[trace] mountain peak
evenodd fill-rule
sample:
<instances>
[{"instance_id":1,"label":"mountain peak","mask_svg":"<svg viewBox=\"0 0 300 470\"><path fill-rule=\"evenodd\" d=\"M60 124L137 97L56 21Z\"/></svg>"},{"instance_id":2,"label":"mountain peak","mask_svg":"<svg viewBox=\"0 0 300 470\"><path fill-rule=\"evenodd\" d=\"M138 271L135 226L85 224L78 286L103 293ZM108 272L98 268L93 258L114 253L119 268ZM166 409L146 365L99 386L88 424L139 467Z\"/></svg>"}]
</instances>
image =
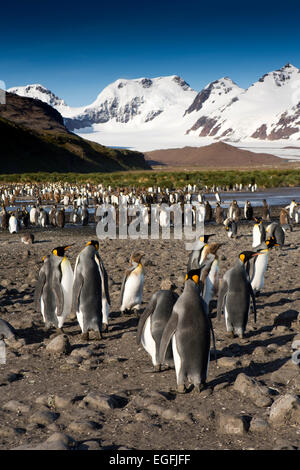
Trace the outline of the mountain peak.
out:
<instances>
[{"instance_id":1,"label":"mountain peak","mask_svg":"<svg viewBox=\"0 0 300 470\"><path fill-rule=\"evenodd\" d=\"M55 95L54 93L42 85L38 83L34 84L29 84L25 86L19 86L8 89L7 91L18 95L24 97L32 98L37 99L48 104L53 107L66 107L67 105L64 100Z\"/></svg>"}]
</instances>

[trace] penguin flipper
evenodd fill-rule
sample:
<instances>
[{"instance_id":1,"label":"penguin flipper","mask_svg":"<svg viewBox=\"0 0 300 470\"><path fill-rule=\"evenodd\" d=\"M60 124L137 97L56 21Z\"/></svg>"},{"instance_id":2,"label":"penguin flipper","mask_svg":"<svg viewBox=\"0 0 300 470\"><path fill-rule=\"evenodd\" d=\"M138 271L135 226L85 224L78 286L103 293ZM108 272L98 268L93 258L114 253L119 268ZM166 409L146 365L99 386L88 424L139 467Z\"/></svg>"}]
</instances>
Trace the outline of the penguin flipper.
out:
<instances>
[{"instance_id":1,"label":"penguin flipper","mask_svg":"<svg viewBox=\"0 0 300 470\"><path fill-rule=\"evenodd\" d=\"M139 320L137 331L137 335L136 340L137 344L140 344L141 340L141 338L145 323L148 317L154 312L156 305L157 300L156 298L156 294L157 293L153 294L145 310L141 316Z\"/></svg>"},{"instance_id":2,"label":"penguin flipper","mask_svg":"<svg viewBox=\"0 0 300 470\"><path fill-rule=\"evenodd\" d=\"M256 304L255 295L253 289L251 285L251 283L249 283L249 289L253 304L254 321L256 324L257 316Z\"/></svg>"},{"instance_id":3,"label":"penguin flipper","mask_svg":"<svg viewBox=\"0 0 300 470\"><path fill-rule=\"evenodd\" d=\"M46 282L46 277L45 273L42 268L39 274L38 282L35 289L34 296L34 305L36 312L41 312L40 299L42 294L43 288Z\"/></svg>"},{"instance_id":4,"label":"penguin flipper","mask_svg":"<svg viewBox=\"0 0 300 470\"><path fill-rule=\"evenodd\" d=\"M217 320L220 321L221 319L222 314L224 306L226 295L228 289L228 285L225 279L224 281L224 278L220 289L219 292L217 304Z\"/></svg>"},{"instance_id":5,"label":"penguin flipper","mask_svg":"<svg viewBox=\"0 0 300 470\"><path fill-rule=\"evenodd\" d=\"M63 312L64 304L64 295L61 283L61 275L60 278L58 277L55 278L53 284L53 289L56 302L56 314L57 316L61 316Z\"/></svg>"},{"instance_id":6,"label":"penguin flipper","mask_svg":"<svg viewBox=\"0 0 300 470\"><path fill-rule=\"evenodd\" d=\"M98 253L96 254L99 260L100 269L101 271L104 282L104 289L106 298L109 305L110 305L111 302L110 301L109 291L108 282L108 277L107 272L104 266L104 264Z\"/></svg>"},{"instance_id":7,"label":"penguin flipper","mask_svg":"<svg viewBox=\"0 0 300 470\"><path fill-rule=\"evenodd\" d=\"M72 294L72 298L71 315L75 315L77 311L77 307L78 307L80 293L83 285L84 279L82 275L83 274L78 273L76 276L75 281L74 279Z\"/></svg>"},{"instance_id":8,"label":"penguin flipper","mask_svg":"<svg viewBox=\"0 0 300 470\"><path fill-rule=\"evenodd\" d=\"M171 339L175 332L177 328L178 320L178 314L173 311L173 312L163 332L163 334L161 340L159 352L159 363L162 364L164 363L166 352Z\"/></svg>"}]
</instances>

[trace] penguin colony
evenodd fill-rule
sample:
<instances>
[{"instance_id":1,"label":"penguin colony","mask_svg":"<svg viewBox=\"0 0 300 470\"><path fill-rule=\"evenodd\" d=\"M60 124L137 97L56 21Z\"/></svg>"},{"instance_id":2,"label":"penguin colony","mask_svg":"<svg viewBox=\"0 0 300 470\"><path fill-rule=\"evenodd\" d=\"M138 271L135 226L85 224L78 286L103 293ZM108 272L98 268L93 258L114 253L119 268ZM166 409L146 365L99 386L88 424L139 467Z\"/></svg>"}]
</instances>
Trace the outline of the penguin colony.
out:
<instances>
[{"instance_id":1,"label":"penguin colony","mask_svg":"<svg viewBox=\"0 0 300 470\"><path fill-rule=\"evenodd\" d=\"M217 253L222 244L210 242L211 235L202 235L195 243L192 251L187 260L186 275L181 296L174 292L174 286L167 282L162 283L160 291L154 293L143 314L139 316L137 335L137 342L141 344L150 356L155 371L160 372L164 367L175 368L178 393L186 393L188 383L196 390L201 391L206 385L210 359L211 339L215 343L212 322L210 316L210 306L212 298L217 294L217 320L221 320L223 314L226 331L231 336L244 337L252 308L254 321L256 321L256 299L264 285L264 277L272 248L284 246L286 228L292 229L290 218L270 223L265 229L260 218L254 217L247 200L244 211L245 220L253 220L253 235L252 250L245 250L240 253L234 265L226 272L220 281L218 275L220 262ZM35 304L47 327L54 326L60 333L68 315L76 315L84 340L89 340L89 331L95 331L99 339L103 339L103 332L108 331L110 302L107 273L99 253L99 241L93 240L87 242L78 255L73 270L66 253L72 245L56 247L44 257L35 292ZM131 315L134 310L139 314L142 308L142 300L145 274L142 259L146 254L133 252L122 282L120 300L120 310L122 315ZM234 200L224 221L225 235L230 222L237 226L241 219L241 211ZM30 214L28 223L36 224L41 212L34 211ZM2 226L7 223L5 207L3 203ZM60 216L56 218L58 224L64 224L62 208ZM270 222L270 213L268 207L265 220ZM237 230L233 230L231 225L232 238L237 237ZM207 220L211 220L212 214L208 208ZM290 206L285 209L288 218ZM27 243L34 242L30 236Z\"/></svg>"}]
</instances>

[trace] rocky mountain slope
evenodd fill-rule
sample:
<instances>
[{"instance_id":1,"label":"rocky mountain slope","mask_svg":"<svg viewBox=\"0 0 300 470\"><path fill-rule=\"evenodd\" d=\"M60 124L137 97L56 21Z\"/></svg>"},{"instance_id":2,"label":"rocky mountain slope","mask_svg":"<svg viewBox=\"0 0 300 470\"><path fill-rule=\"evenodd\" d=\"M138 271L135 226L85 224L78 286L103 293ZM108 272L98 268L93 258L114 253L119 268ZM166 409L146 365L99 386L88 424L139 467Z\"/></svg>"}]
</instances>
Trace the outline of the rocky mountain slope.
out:
<instances>
[{"instance_id":1,"label":"rocky mountain slope","mask_svg":"<svg viewBox=\"0 0 300 470\"><path fill-rule=\"evenodd\" d=\"M63 119L60 113L42 101L29 98L24 98L12 93L6 93L6 104L0 105L0 124L1 146L0 173L9 173L33 172L42 171L71 172L118 171L132 169L149 169L142 153L125 150L111 149L95 143L87 141L68 131L64 125Z\"/></svg>"}]
</instances>

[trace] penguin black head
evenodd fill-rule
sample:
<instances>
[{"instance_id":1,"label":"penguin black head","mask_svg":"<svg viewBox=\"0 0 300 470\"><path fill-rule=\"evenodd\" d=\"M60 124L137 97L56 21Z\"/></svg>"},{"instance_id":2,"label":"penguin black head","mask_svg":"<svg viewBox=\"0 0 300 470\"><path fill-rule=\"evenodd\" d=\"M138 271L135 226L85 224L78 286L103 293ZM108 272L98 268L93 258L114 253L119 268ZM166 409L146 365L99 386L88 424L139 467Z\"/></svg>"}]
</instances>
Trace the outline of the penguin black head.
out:
<instances>
[{"instance_id":1,"label":"penguin black head","mask_svg":"<svg viewBox=\"0 0 300 470\"><path fill-rule=\"evenodd\" d=\"M196 269L194 269L189 271L186 275L185 280L186 282L189 279L193 281L198 285L200 280L200 268Z\"/></svg>"},{"instance_id":2,"label":"penguin black head","mask_svg":"<svg viewBox=\"0 0 300 470\"><path fill-rule=\"evenodd\" d=\"M277 242L276 244L276 240L274 236L271 237L267 240L265 242L267 246L268 249L270 249L274 247L275 246L280 246Z\"/></svg>"},{"instance_id":3,"label":"penguin black head","mask_svg":"<svg viewBox=\"0 0 300 470\"><path fill-rule=\"evenodd\" d=\"M91 245L95 247L96 250L99 250L99 242L96 240L92 240L90 241L85 245L87 246Z\"/></svg>"},{"instance_id":4,"label":"penguin black head","mask_svg":"<svg viewBox=\"0 0 300 470\"><path fill-rule=\"evenodd\" d=\"M208 234L204 235L201 235L199 238L200 241L206 243L207 243L210 237L215 235L213 234Z\"/></svg>"},{"instance_id":5,"label":"penguin black head","mask_svg":"<svg viewBox=\"0 0 300 470\"><path fill-rule=\"evenodd\" d=\"M252 258L259 255L261 253L257 252L248 251L244 251L239 254L239 258L244 264Z\"/></svg>"},{"instance_id":6,"label":"penguin black head","mask_svg":"<svg viewBox=\"0 0 300 470\"><path fill-rule=\"evenodd\" d=\"M256 224L261 224L262 222L262 217L256 216L258 217L254 217L253 220Z\"/></svg>"},{"instance_id":7,"label":"penguin black head","mask_svg":"<svg viewBox=\"0 0 300 470\"><path fill-rule=\"evenodd\" d=\"M65 251L70 248L73 244L71 245L57 247L52 250L52 252L55 256L64 257L65 255Z\"/></svg>"}]
</instances>

